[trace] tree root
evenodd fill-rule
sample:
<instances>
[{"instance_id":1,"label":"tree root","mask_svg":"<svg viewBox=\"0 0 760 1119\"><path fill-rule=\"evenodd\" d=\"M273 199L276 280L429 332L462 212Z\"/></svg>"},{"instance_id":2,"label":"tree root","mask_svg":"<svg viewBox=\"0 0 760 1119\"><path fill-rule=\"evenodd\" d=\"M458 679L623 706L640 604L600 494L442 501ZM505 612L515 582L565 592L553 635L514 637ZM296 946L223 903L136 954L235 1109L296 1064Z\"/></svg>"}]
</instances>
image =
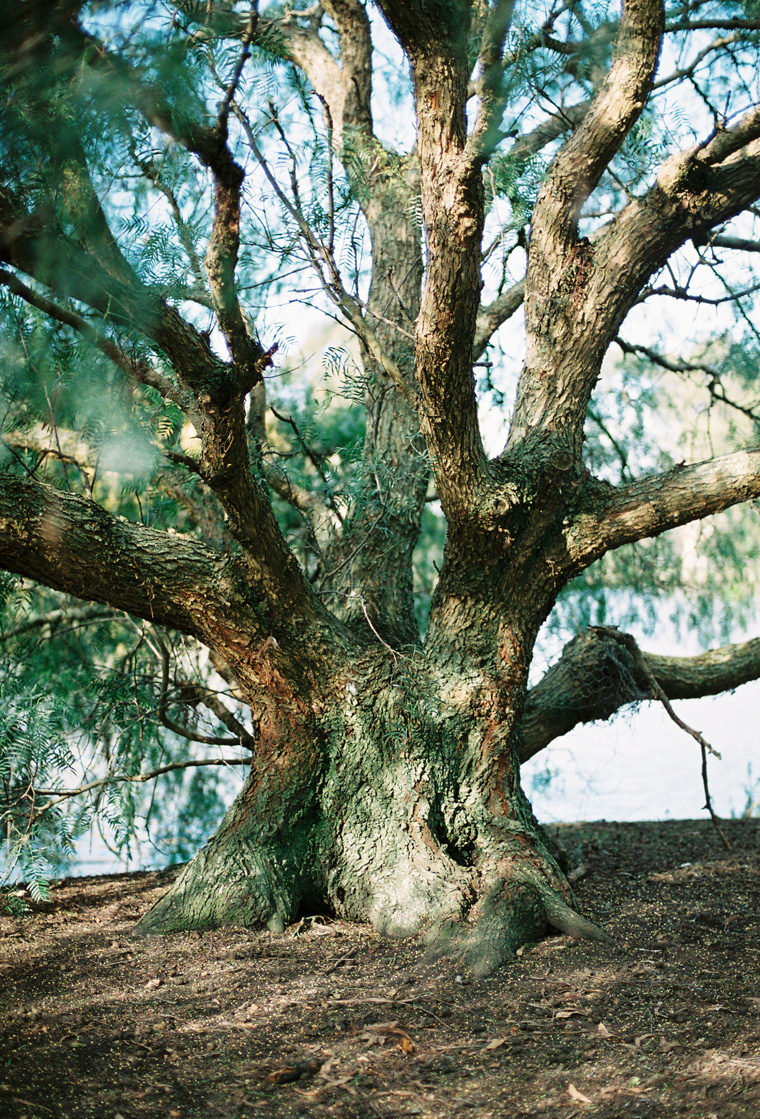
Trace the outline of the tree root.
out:
<instances>
[{"instance_id":1,"label":"tree root","mask_svg":"<svg viewBox=\"0 0 760 1119\"><path fill-rule=\"evenodd\" d=\"M295 919L301 895L295 875L285 875L277 859L262 852L250 851L225 865L219 865L209 848L202 850L184 869L173 885L139 920L133 931L134 935L156 935L189 929L213 928L223 925L233 925L266 927L275 932L282 932L290 921Z\"/></svg>"},{"instance_id":2,"label":"tree root","mask_svg":"<svg viewBox=\"0 0 760 1119\"><path fill-rule=\"evenodd\" d=\"M553 892L547 892L543 899L547 922L554 928L576 939L591 939L606 943L613 943L613 939L602 929L583 917L565 903Z\"/></svg>"},{"instance_id":3,"label":"tree root","mask_svg":"<svg viewBox=\"0 0 760 1119\"><path fill-rule=\"evenodd\" d=\"M522 945L543 939L550 927L578 939L591 939L612 944L612 938L600 928L579 914L562 900L552 888L528 875L520 881L497 881L460 920L442 921L430 929L426 938L429 958L448 956L467 969L474 979L485 978L514 956Z\"/></svg>"}]
</instances>

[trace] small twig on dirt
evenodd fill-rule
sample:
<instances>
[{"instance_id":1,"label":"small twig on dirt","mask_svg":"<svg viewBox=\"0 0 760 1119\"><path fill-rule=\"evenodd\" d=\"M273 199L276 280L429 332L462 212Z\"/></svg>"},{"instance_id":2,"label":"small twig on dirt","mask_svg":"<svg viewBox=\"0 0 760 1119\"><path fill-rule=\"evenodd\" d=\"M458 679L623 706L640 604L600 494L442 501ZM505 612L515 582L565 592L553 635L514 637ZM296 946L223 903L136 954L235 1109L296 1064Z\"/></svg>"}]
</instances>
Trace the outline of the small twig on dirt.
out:
<instances>
[{"instance_id":1,"label":"small twig on dirt","mask_svg":"<svg viewBox=\"0 0 760 1119\"><path fill-rule=\"evenodd\" d=\"M324 974L327 975L331 974L344 964L355 959L356 955L356 950L352 950L341 957L327 968L325 969Z\"/></svg>"},{"instance_id":2,"label":"small twig on dirt","mask_svg":"<svg viewBox=\"0 0 760 1119\"><path fill-rule=\"evenodd\" d=\"M332 998L327 1001L332 1005L352 1005L375 1004L386 1004L405 1005L419 1002L419 998L409 998L401 999L390 997L366 997L360 998L340 999Z\"/></svg>"},{"instance_id":3,"label":"small twig on dirt","mask_svg":"<svg viewBox=\"0 0 760 1119\"><path fill-rule=\"evenodd\" d=\"M444 1023L440 1016L422 1006L417 999L409 1000L415 1004L415 1009L425 1015L432 1018L441 1025Z\"/></svg>"}]
</instances>

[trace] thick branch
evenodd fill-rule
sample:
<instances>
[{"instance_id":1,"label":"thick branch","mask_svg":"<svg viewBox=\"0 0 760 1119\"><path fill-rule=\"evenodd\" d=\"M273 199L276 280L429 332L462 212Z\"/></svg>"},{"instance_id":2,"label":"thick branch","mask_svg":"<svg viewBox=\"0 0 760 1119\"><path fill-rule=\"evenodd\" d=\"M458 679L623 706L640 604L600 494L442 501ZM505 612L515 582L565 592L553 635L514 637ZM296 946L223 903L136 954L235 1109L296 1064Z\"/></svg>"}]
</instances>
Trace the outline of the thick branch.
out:
<instances>
[{"instance_id":1,"label":"thick branch","mask_svg":"<svg viewBox=\"0 0 760 1119\"><path fill-rule=\"evenodd\" d=\"M249 17L243 37L243 45L235 80L226 94L214 126L194 120L180 105L169 103L160 89L144 81L137 70L109 51L98 40L77 28L81 44L90 48L86 55L88 64L99 72L135 106L152 126L159 129L196 156L213 175L215 209L211 236L206 257L206 269L217 316L232 356L236 374L244 393L260 380L267 363L263 349L247 328L238 300L234 279L239 247L240 195L244 173L232 156L227 143L227 121L229 106L247 56L258 20L254 9ZM102 214L85 193L88 209L100 218L94 225L104 245L118 253Z\"/></svg>"},{"instance_id":2,"label":"thick branch","mask_svg":"<svg viewBox=\"0 0 760 1119\"><path fill-rule=\"evenodd\" d=\"M225 566L224 556L205 545L176 534L171 536L114 516L95 503L83 497L59 491L48 485L2 473L0 477L0 566L8 570L84 600L99 602L157 623L198 635L199 621L215 599Z\"/></svg>"},{"instance_id":3,"label":"thick branch","mask_svg":"<svg viewBox=\"0 0 760 1119\"><path fill-rule=\"evenodd\" d=\"M645 652L646 662L669 700L700 698L731 690L760 677L760 639L756 638L745 642L723 646L692 657L661 656Z\"/></svg>"},{"instance_id":4,"label":"thick branch","mask_svg":"<svg viewBox=\"0 0 760 1119\"><path fill-rule=\"evenodd\" d=\"M658 57L663 24L661 0L628 0L624 7L611 68L605 82L576 131L559 153L540 192L534 211L531 253L538 253L542 260L548 260L552 254L559 254L562 259L574 243L578 216L583 205L598 183L602 174L641 114L650 88Z\"/></svg>"},{"instance_id":5,"label":"thick branch","mask_svg":"<svg viewBox=\"0 0 760 1119\"><path fill-rule=\"evenodd\" d=\"M0 189L0 259L33 277L58 295L73 298L89 306L110 322L136 330L159 346L166 354L190 391L197 394L211 382L225 402L230 392L230 378L222 362L213 355L205 339L171 307L136 278L128 280L112 275L93 254L69 239L57 225L48 205L33 213L8 189Z\"/></svg>"},{"instance_id":6,"label":"thick branch","mask_svg":"<svg viewBox=\"0 0 760 1119\"><path fill-rule=\"evenodd\" d=\"M157 344L169 357L183 389L195 398L198 433L204 447L198 471L216 494L228 515L230 531L247 552L254 580L264 579L260 589L273 604L284 598L292 609L292 595L299 592L300 601L310 598L308 589L282 536L268 500L250 471L243 402L247 388L229 367L213 354L205 338L176 311L143 285L123 283L101 267L97 259L66 239L45 211L31 214L9 191L0 192L0 257L61 293L85 302L108 319L131 326Z\"/></svg>"},{"instance_id":7,"label":"thick branch","mask_svg":"<svg viewBox=\"0 0 760 1119\"><path fill-rule=\"evenodd\" d=\"M580 461L584 424L590 395L597 380L605 352L650 276L657 272L682 244L729 220L760 198L760 109L752 109L733 128L668 160L662 167L655 186L641 199L632 202L590 242L578 242L568 254L565 270L548 258L543 262L544 274L553 278L551 288L540 288L538 266L533 251L526 284L527 362L520 384L509 444L535 440L541 431L551 433L556 442L564 430L565 450L576 463Z\"/></svg>"},{"instance_id":8,"label":"thick branch","mask_svg":"<svg viewBox=\"0 0 760 1119\"><path fill-rule=\"evenodd\" d=\"M589 396L611 337L606 337L603 328L612 296L590 292L593 278L610 288L621 283L616 261L604 268L596 263L593 246L577 237L577 222L582 207L643 110L657 62L662 29L661 0L632 0L625 4L612 63L607 78L573 135L560 150L540 191L534 209L525 292L526 340L526 365L519 384L508 449L544 447L535 457L538 471L546 474L549 462L558 458L580 465L584 425Z\"/></svg>"},{"instance_id":9,"label":"thick branch","mask_svg":"<svg viewBox=\"0 0 760 1119\"><path fill-rule=\"evenodd\" d=\"M610 718L621 706L648 698L649 690L637 670L636 659L628 646L608 627L595 627L579 635L566 645L560 658L529 693L522 722L520 760L524 762L544 748L556 738L567 733L579 724Z\"/></svg>"},{"instance_id":10,"label":"thick branch","mask_svg":"<svg viewBox=\"0 0 760 1119\"><path fill-rule=\"evenodd\" d=\"M605 487L597 489L586 511L577 516L565 530L565 563L572 572L580 570L607 551L644 538L658 535L666 530L710 515L760 495L760 449L736 453L694 465L677 467L670 472L643 479L619 488Z\"/></svg>"},{"instance_id":11,"label":"thick branch","mask_svg":"<svg viewBox=\"0 0 760 1119\"><path fill-rule=\"evenodd\" d=\"M560 658L529 693L522 725L521 761L527 761L556 738L567 733L577 725L610 718L616 711L627 704L652 698L651 677L668 700L699 698L731 690L760 677L760 639L725 646L691 657L661 656L639 650L632 638L609 627L594 627L567 643Z\"/></svg>"},{"instance_id":12,"label":"thick branch","mask_svg":"<svg viewBox=\"0 0 760 1119\"><path fill-rule=\"evenodd\" d=\"M641 199L626 207L594 242L594 275L588 289L588 298L606 306L611 337L649 278L660 269L671 254L687 240L704 241L711 229L730 220L760 197L760 107L746 114L732 129L719 132L709 140L671 158L661 167L655 186ZM604 343L608 342L605 322Z\"/></svg>"},{"instance_id":13,"label":"thick branch","mask_svg":"<svg viewBox=\"0 0 760 1119\"><path fill-rule=\"evenodd\" d=\"M372 135L371 95L372 91L372 71L371 64L372 46L369 21L364 4L356 0L323 0L323 6L337 26L340 37L340 62L342 97L336 104L339 126L337 130L332 103L329 108L333 119L334 139L339 151L345 140L344 130L348 128L361 130L367 142ZM313 85L318 76L304 68Z\"/></svg>"},{"instance_id":14,"label":"thick branch","mask_svg":"<svg viewBox=\"0 0 760 1119\"><path fill-rule=\"evenodd\" d=\"M427 267L416 331L416 374L421 391L420 422L436 477L436 488L449 521L468 518L488 470L478 425L472 366L472 356L480 283L480 251L484 217L484 194L479 160L468 154L465 112L469 73L467 46L470 12L464 0L444 5L428 0L404 3L393 0L380 0L383 13L411 59L415 90L421 191L427 243Z\"/></svg>"}]
</instances>

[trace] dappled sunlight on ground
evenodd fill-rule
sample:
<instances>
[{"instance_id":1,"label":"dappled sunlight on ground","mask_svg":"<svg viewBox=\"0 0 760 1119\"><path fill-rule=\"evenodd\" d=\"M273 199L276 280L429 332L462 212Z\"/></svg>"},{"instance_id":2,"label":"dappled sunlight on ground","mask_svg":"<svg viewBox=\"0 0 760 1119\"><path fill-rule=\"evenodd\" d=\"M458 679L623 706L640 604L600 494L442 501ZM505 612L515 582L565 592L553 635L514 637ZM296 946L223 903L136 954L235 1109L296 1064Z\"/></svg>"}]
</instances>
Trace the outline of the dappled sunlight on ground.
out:
<instances>
[{"instance_id":1,"label":"dappled sunlight on ground","mask_svg":"<svg viewBox=\"0 0 760 1119\"><path fill-rule=\"evenodd\" d=\"M561 828L562 841L585 870L577 886L582 909L616 938L612 946L555 936L522 950L515 962L481 983L471 983L451 961L424 961L418 941L381 940L370 929L322 918L305 920L282 935L232 930L135 939L131 926L170 880L157 874L69 880L53 891L53 901L25 920L0 917L0 1053L0 1114L17 1119L167 1116L176 1119L305 1115L343 1119L469 1116L479 1119L524 1115L563 1119L578 1115L741 1119L760 1112L760 820L736 820L725 825L736 847L730 858L706 822L571 825Z\"/></svg>"}]
</instances>

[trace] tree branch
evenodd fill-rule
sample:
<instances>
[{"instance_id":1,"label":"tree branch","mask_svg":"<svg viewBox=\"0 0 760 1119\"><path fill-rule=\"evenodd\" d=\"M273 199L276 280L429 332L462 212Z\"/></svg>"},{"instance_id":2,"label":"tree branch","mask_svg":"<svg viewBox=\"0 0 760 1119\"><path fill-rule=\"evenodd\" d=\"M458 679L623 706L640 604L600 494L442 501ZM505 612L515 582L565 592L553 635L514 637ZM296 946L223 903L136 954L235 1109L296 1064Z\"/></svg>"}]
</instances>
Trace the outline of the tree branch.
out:
<instances>
[{"instance_id":1,"label":"tree branch","mask_svg":"<svg viewBox=\"0 0 760 1119\"><path fill-rule=\"evenodd\" d=\"M472 357L480 282L480 255L484 216L484 193L479 159L468 154L465 112L468 91L469 63L467 52L471 7L462 0L443 5L432 0L416 0L411 4L393 0L380 0L379 7L411 59L415 92L422 206L426 233L427 263L420 309L416 326L416 374L421 397L418 407L421 428L428 449L442 506L450 522L469 518L489 470L479 430L472 365Z\"/></svg>"},{"instance_id":2,"label":"tree branch","mask_svg":"<svg viewBox=\"0 0 760 1119\"><path fill-rule=\"evenodd\" d=\"M97 48L88 53L88 63L118 87L122 87L125 94L150 123L194 154L211 173L214 180L214 215L205 264L217 318L228 345L241 392L245 394L260 380L264 369L271 362L256 338L249 331L239 304L234 278L239 246L240 212L240 195L244 174L230 152L227 141L229 109L256 30L258 16L254 5L242 37L242 49L235 75L229 88L225 90L215 126L195 122L180 106L169 104L160 90L144 81L138 71L107 50L103 44L78 28L82 43Z\"/></svg>"},{"instance_id":3,"label":"tree branch","mask_svg":"<svg viewBox=\"0 0 760 1119\"><path fill-rule=\"evenodd\" d=\"M103 610L97 607L88 607L56 609L44 615L38 615L18 624L12 628L0 630L0 641L22 636L37 629L48 628L51 632L62 626L71 628L111 621L115 615L109 610Z\"/></svg>"},{"instance_id":4,"label":"tree branch","mask_svg":"<svg viewBox=\"0 0 760 1119\"><path fill-rule=\"evenodd\" d=\"M534 209L531 254L538 253L541 260L550 260L553 254L557 254L553 263L555 270L575 242L577 220L583 205L596 186L602 174L641 114L648 95L657 62L663 26L663 15L660 0L627 0L624 6L611 67L606 80L575 132L558 154L542 187Z\"/></svg>"},{"instance_id":5,"label":"tree branch","mask_svg":"<svg viewBox=\"0 0 760 1119\"><path fill-rule=\"evenodd\" d=\"M478 90L480 97L480 108L476 122L468 142L467 149L469 158L483 162L488 159L502 138L501 121L504 112L506 97L503 60L505 42L511 24L515 0L497 0L489 7L482 38L478 63L480 71L478 82Z\"/></svg>"},{"instance_id":6,"label":"tree branch","mask_svg":"<svg viewBox=\"0 0 760 1119\"><path fill-rule=\"evenodd\" d=\"M138 282L127 285L102 268L98 260L64 237L45 208L32 214L8 191L0 191L0 257L56 290L89 304L106 318L136 329L156 343L169 357L183 389L194 397L193 419L202 442L202 457L197 470L219 499L228 516L231 533L243 547L251 564L251 576L273 605L284 595L290 603L300 584L301 597L311 601L311 594L280 532L271 505L251 473L243 403L247 388L227 365L214 355L205 338L174 309ZM80 325L73 316L69 325ZM262 364L271 360L265 353Z\"/></svg>"},{"instance_id":7,"label":"tree branch","mask_svg":"<svg viewBox=\"0 0 760 1119\"><path fill-rule=\"evenodd\" d=\"M298 66L306 75L318 96L330 109L336 150L340 151L344 144L346 127L361 129L367 138L371 132L371 44L368 18L363 5L356 0L326 0L311 15L292 8L273 18L264 16L259 19L258 36L268 48ZM244 30L244 18L229 0L218 0L212 7L199 5L193 0L178 0L176 5L190 22L204 26L206 31L193 37L226 38L241 38ZM335 24L340 36L340 63L331 53L319 33L323 12L327 13Z\"/></svg>"},{"instance_id":8,"label":"tree branch","mask_svg":"<svg viewBox=\"0 0 760 1119\"><path fill-rule=\"evenodd\" d=\"M732 129L718 132L711 138L668 159L660 168L655 186L644 196L625 208L594 241L595 280L589 287L589 298L605 301L610 308L610 328L615 331L649 277L660 269L671 254L687 240L704 241L711 229L729 220L760 198L760 106L748 112Z\"/></svg>"},{"instance_id":9,"label":"tree branch","mask_svg":"<svg viewBox=\"0 0 760 1119\"><path fill-rule=\"evenodd\" d=\"M568 468L581 462L584 424L589 397L611 336L605 334L603 320L615 298L608 290L620 284L620 269L616 261L606 262L606 267L597 262L596 246L578 238L577 225L582 207L643 110L657 62L662 30L661 0L631 0L625 3L611 66L606 79L577 128L558 153L541 188L533 212L525 290L526 366L520 379L507 449L510 455L530 447L537 474L547 476L552 461L566 461ZM603 298L596 289L606 284Z\"/></svg>"},{"instance_id":10,"label":"tree branch","mask_svg":"<svg viewBox=\"0 0 760 1119\"><path fill-rule=\"evenodd\" d=\"M338 267L330 250L315 234L299 207L297 197L291 200L277 181L257 143L249 121L240 108L235 106L235 112L246 134L250 148L275 194L287 212L297 224L314 270L324 290L395 386L409 403L415 404L415 397L399 368L381 344L376 334L368 323L358 300L344 287Z\"/></svg>"},{"instance_id":11,"label":"tree branch","mask_svg":"<svg viewBox=\"0 0 760 1119\"><path fill-rule=\"evenodd\" d=\"M34 797L49 796L50 800L35 808L34 813L38 818L67 800L112 784L123 783L145 783L169 772L192 768L211 766L237 766L242 765L250 767L251 757L242 759L214 759L192 760L170 763L148 772L132 775L112 775L86 783L73 789L63 791L55 790L33 790Z\"/></svg>"},{"instance_id":12,"label":"tree branch","mask_svg":"<svg viewBox=\"0 0 760 1119\"><path fill-rule=\"evenodd\" d=\"M162 725L177 735L189 741L209 745L229 745L239 746L252 750L255 744L252 736L221 703L215 703L213 697L205 689L195 688L197 702L203 702L212 709L226 726L234 728L235 738L205 735L170 718L167 712L167 705L170 670L170 653L168 647L159 637L157 642L161 663L162 672L161 687L157 712L158 718Z\"/></svg>"},{"instance_id":13,"label":"tree branch","mask_svg":"<svg viewBox=\"0 0 760 1119\"><path fill-rule=\"evenodd\" d=\"M521 280L495 299L490 305L482 308L478 311L476 330L473 348L473 360L477 361L485 351L491 339L498 329L516 313L524 303L525 281Z\"/></svg>"},{"instance_id":14,"label":"tree branch","mask_svg":"<svg viewBox=\"0 0 760 1119\"><path fill-rule=\"evenodd\" d=\"M716 234L714 235L707 235L702 238L695 239L695 244L699 246L705 245L710 248L722 248L733 250L755 253L760 253L760 241L741 238L723 234Z\"/></svg>"},{"instance_id":15,"label":"tree branch","mask_svg":"<svg viewBox=\"0 0 760 1119\"><path fill-rule=\"evenodd\" d=\"M658 366L679 375L688 376L697 373L703 374L707 379L706 389L713 400L740 413L755 423L760 422L760 414L753 408L733 400L727 395L722 383L723 371L704 363L670 359L649 347L631 344L619 337L614 340L623 353L645 357L649 361Z\"/></svg>"},{"instance_id":16,"label":"tree branch","mask_svg":"<svg viewBox=\"0 0 760 1119\"><path fill-rule=\"evenodd\" d=\"M510 161L519 164L526 162L567 132L576 129L583 121L592 105L592 100L587 100L561 109L541 122L529 132L517 138L508 153Z\"/></svg>"},{"instance_id":17,"label":"tree branch","mask_svg":"<svg viewBox=\"0 0 760 1119\"><path fill-rule=\"evenodd\" d=\"M670 472L646 478L618 488L597 485L585 511L578 514L564 530L563 566L573 572L579 571L607 551L644 538L658 535L666 530L710 515L760 495L760 449L738 452L698 464L677 467Z\"/></svg>"},{"instance_id":18,"label":"tree branch","mask_svg":"<svg viewBox=\"0 0 760 1119\"><path fill-rule=\"evenodd\" d=\"M667 23L665 29L667 33L677 33L683 31L716 30L744 30L755 31L760 30L760 21L756 19L745 19L735 18L722 20L718 19L692 20L687 18Z\"/></svg>"},{"instance_id":19,"label":"tree branch","mask_svg":"<svg viewBox=\"0 0 760 1119\"><path fill-rule=\"evenodd\" d=\"M225 557L202 543L175 534L170 535L118 518L87 498L60 491L36 481L0 472L0 566L8 570L84 600L103 603L154 622L197 636L203 631L202 618L215 600L225 567Z\"/></svg>"},{"instance_id":20,"label":"tree branch","mask_svg":"<svg viewBox=\"0 0 760 1119\"><path fill-rule=\"evenodd\" d=\"M37 292L21 281L15 274L0 268L0 283L13 293L55 320L71 327L97 348L136 383L149 385L157 390L163 398L174 402L184 411L191 414L194 410L189 394L183 392L167 377L144 361L134 361L110 338L99 331L83 316L56 303Z\"/></svg>"},{"instance_id":21,"label":"tree branch","mask_svg":"<svg viewBox=\"0 0 760 1119\"><path fill-rule=\"evenodd\" d=\"M691 657L662 656L639 650L632 638L609 627L593 627L566 644L560 658L529 693L522 725L521 762L525 761L542 750L552 741L580 724L607 719L627 704L640 702L652 696L651 676L668 701L698 698L719 694L760 678L760 639L725 646Z\"/></svg>"}]
</instances>

